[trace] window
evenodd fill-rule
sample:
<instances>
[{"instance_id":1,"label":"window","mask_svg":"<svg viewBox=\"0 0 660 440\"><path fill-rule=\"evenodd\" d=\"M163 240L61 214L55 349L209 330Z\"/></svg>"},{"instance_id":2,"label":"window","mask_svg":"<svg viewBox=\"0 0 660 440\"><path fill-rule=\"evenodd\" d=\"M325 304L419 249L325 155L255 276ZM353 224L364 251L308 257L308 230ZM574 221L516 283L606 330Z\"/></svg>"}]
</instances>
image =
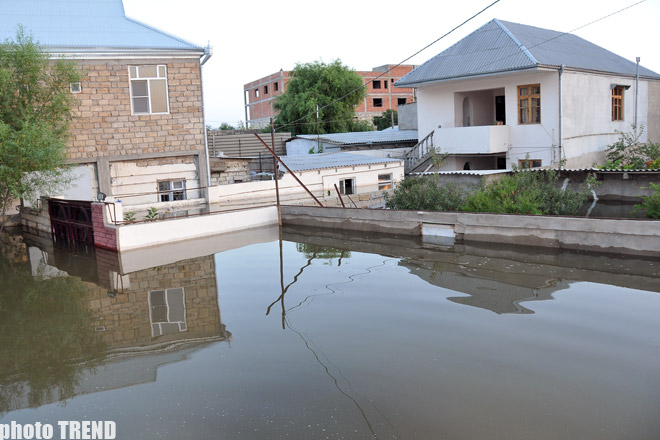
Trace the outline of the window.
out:
<instances>
[{"instance_id":1,"label":"window","mask_svg":"<svg viewBox=\"0 0 660 440\"><path fill-rule=\"evenodd\" d=\"M353 178L349 179L343 179L339 181L339 185L340 193L346 195L356 194L355 193L355 180L356 179Z\"/></svg>"},{"instance_id":2,"label":"window","mask_svg":"<svg viewBox=\"0 0 660 440\"><path fill-rule=\"evenodd\" d=\"M254 90L254 96L258 98L260 95L259 89L258 88Z\"/></svg>"},{"instance_id":3,"label":"window","mask_svg":"<svg viewBox=\"0 0 660 440\"><path fill-rule=\"evenodd\" d=\"M187 331L185 300L185 292L183 288L172 288L170 289L149 291L148 304L149 302L149 314L152 330L152 336L156 336Z\"/></svg>"},{"instance_id":4,"label":"window","mask_svg":"<svg viewBox=\"0 0 660 440\"><path fill-rule=\"evenodd\" d=\"M397 104L398 106L403 105L405 105L407 103L407 99L405 98L397 98Z\"/></svg>"},{"instance_id":5,"label":"window","mask_svg":"<svg viewBox=\"0 0 660 440\"><path fill-rule=\"evenodd\" d=\"M166 65L145 65L143 66L129 66L130 91L132 110L132 114L148 114L169 113L168 93Z\"/></svg>"},{"instance_id":6,"label":"window","mask_svg":"<svg viewBox=\"0 0 660 440\"><path fill-rule=\"evenodd\" d=\"M376 107L381 107L383 106L382 99L383 98L373 98L373 106Z\"/></svg>"},{"instance_id":7,"label":"window","mask_svg":"<svg viewBox=\"0 0 660 440\"><path fill-rule=\"evenodd\" d=\"M81 93L82 90L80 81L75 83L70 83L70 92L75 94L80 93Z\"/></svg>"},{"instance_id":8,"label":"window","mask_svg":"<svg viewBox=\"0 0 660 440\"><path fill-rule=\"evenodd\" d=\"M541 123L541 109L540 104L541 100L540 95L540 84L533 85L518 86L518 100L519 120L519 124L526 124Z\"/></svg>"},{"instance_id":9,"label":"window","mask_svg":"<svg viewBox=\"0 0 660 440\"><path fill-rule=\"evenodd\" d=\"M269 90L268 85L265 85L264 88L264 95L268 94L269 92Z\"/></svg>"},{"instance_id":10,"label":"window","mask_svg":"<svg viewBox=\"0 0 660 440\"><path fill-rule=\"evenodd\" d=\"M617 85L612 90L612 121L623 121L623 103L624 87Z\"/></svg>"},{"instance_id":11,"label":"window","mask_svg":"<svg viewBox=\"0 0 660 440\"><path fill-rule=\"evenodd\" d=\"M186 200L186 180L167 180L165 181L158 181L158 194L160 202L165 202L181 200Z\"/></svg>"},{"instance_id":12,"label":"window","mask_svg":"<svg viewBox=\"0 0 660 440\"><path fill-rule=\"evenodd\" d=\"M539 159L527 159L523 160L519 160L518 163L520 168L528 169L529 168L537 168L542 166L542 161Z\"/></svg>"},{"instance_id":13,"label":"window","mask_svg":"<svg viewBox=\"0 0 660 440\"><path fill-rule=\"evenodd\" d=\"M387 89L388 89L388 81L386 80L384 81L383 82L384 88Z\"/></svg>"},{"instance_id":14,"label":"window","mask_svg":"<svg viewBox=\"0 0 660 440\"><path fill-rule=\"evenodd\" d=\"M387 190L392 188L392 175L391 173L389 174L379 174L378 177L378 190Z\"/></svg>"},{"instance_id":15,"label":"window","mask_svg":"<svg viewBox=\"0 0 660 440\"><path fill-rule=\"evenodd\" d=\"M272 84L274 85L274 90L276 93L279 89L279 84L280 83L276 82Z\"/></svg>"},{"instance_id":16,"label":"window","mask_svg":"<svg viewBox=\"0 0 660 440\"><path fill-rule=\"evenodd\" d=\"M373 85L373 89L381 89L381 81L379 80L374 80L372 84Z\"/></svg>"}]
</instances>

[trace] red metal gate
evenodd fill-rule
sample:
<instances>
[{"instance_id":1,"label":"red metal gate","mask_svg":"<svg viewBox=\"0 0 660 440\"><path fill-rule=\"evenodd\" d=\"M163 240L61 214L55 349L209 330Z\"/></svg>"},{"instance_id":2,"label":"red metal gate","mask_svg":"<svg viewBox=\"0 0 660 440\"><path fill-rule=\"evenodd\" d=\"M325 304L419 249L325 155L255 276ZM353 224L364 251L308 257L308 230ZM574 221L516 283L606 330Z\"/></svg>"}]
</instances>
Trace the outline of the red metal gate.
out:
<instances>
[{"instance_id":1,"label":"red metal gate","mask_svg":"<svg viewBox=\"0 0 660 440\"><path fill-rule=\"evenodd\" d=\"M91 202L87 201L78 201L55 199L49 199L49 212L52 236L54 241L73 242L77 242L94 245L94 238L92 220Z\"/></svg>"}]
</instances>

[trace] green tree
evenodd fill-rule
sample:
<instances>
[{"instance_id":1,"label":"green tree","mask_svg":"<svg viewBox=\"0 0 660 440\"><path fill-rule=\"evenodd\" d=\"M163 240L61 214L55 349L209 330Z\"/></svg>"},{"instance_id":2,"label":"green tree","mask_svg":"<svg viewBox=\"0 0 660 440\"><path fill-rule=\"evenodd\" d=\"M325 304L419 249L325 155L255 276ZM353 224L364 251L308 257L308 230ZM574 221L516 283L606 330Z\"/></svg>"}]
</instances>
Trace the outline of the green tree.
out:
<instances>
[{"instance_id":1,"label":"green tree","mask_svg":"<svg viewBox=\"0 0 660 440\"><path fill-rule=\"evenodd\" d=\"M430 176L419 176L407 178L397 185L392 195L385 193L386 206L391 209L414 210L445 211L459 211L463 205L465 200L467 190L455 183L441 183L438 175L432 175Z\"/></svg>"},{"instance_id":2,"label":"green tree","mask_svg":"<svg viewBox=\"0 0 660 440\"><path fill-rule=\"evenodd\" d=\"M288 131L294 134L316 134L318 129L318 134L358 131L364 131L365 125L355 121L355 107L364 97L365 91L362 85L362 78L353 70L342 64L340 60L336 60L328 64L318 61L302 64L297 64L287 85L286 92L278 97L275 103L275 109L279 112L275 120L276 130L281 131ZM318 105L318 128L316 117Z\"/></svg>"},{"instance_id":3,"label":"green tree","mask_svg":"<svg viewBox=\"0 0 660 440\"><path fill-rule=\"evenodd\" d=\"M381 116L377 116L373 117L373 123L378 131L386 129L392 126L392 120L394 125L398 125L398 114L396 110L389 109L383 112Z\"/></svg>"},{"instance_id":4,"label":"green tree","mask_svg":"<svg viewBox=\"0 0 660 440\"><path fill-rule=\"evenodd\" d=\"M230 124L225 122L222 122L218 128L220 130L236 130L236 128Z\"/></svg>"},{"instance_id":5,"label":"green tree","mask_svg":"<svg viewBox=\"0 0 660 440\"><path fill-rule=\"evenodd\" d=\"M660 166L660 144L655 144L651 142L642 143L640 139L644 131L644 127L640 126L638 130L634 128L629 132L617 131L620 137L615 143L611 144L606 147L606 164L600 167L606 169L634 169L655 168Z\"/></svg>"},{"instance_id":6,"label":"green tree","mask_svg":"<svg viewBox=\"0 0 660 440\"><path fill-rule=\"evenodd\" d=\"M19 27L14 41L8 40L0 45L0 208L3 218L9 202L19 198L30 198L40 193L47 194L47 190L57 191L68 179L64 166L74 95L70 93L69 85L80 81L81 75L72 62L61 59L50 62L48 55Z\"/></svg>"}]
</instances>

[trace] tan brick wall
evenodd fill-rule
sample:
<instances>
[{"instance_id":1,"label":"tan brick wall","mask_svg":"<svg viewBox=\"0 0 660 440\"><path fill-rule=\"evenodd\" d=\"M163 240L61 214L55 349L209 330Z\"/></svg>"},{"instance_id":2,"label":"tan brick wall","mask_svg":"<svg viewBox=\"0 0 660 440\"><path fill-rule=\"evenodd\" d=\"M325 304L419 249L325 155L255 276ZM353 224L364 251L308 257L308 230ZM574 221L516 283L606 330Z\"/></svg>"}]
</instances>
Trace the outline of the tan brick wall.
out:
<instances>
[{"instance_id":1,"label":"tan brick wall","mask_svg":"<svg viewBox=\"0 0 660 440\"><path fill-rule=\"evenodd\" d=\"M226 336L224 326L221 322L216 283L214 257L212 255L192 259L128 274L130 286L122 292L117 292L114 298L108 297L106 288L92 285L93 294L89 304L91 310L97 317L97 328L104 327L104 331L100 333L111 348L123 348L150 345L178 340L217 336ZM185 299L187 331L160 336L152 337L148 298L148 291L181 287L185 289Z\"/></svg>"},{"instance_id":2,"label":"tan brick wall","mask_svg":"<svg viewBox=\"0 0 660 440\"><path fill-rule=\"evenodd\" d=\"M72 127L68 158L75 160L104 156L108 157L131 154L204 150L204 126L202 108L201 77L199 60L158 61L152 60L137 60L133 62L123 61L81 62L84 75L82 82L82 93L75 95L78 102ZM141 115L131 115L128 65L152 65L165 64L167 68L168 93L170 110L169 114Z\"/></svg>"}]
</instances>

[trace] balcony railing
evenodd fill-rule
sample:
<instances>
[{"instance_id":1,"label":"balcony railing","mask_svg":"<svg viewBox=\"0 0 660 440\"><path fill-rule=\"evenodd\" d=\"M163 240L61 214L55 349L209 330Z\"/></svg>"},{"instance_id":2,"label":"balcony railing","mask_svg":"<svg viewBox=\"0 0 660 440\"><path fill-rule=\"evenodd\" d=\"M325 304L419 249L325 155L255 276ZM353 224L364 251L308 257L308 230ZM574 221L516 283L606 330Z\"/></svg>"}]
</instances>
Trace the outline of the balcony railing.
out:
<instances>
[{"instance_id":1,"label":"balcony railing","mask_svg":"<svg viewBox=\"0 0 660 440\"><path fill-rule=\"evenodd\" d=\"M506 125L495 125L491 126L456 127L448 128L435 129L433 143L438 148L440 153L457 154L481 154L504 153L508 152L509 138L509 127Z\"/></svg>"}]
</instances>

